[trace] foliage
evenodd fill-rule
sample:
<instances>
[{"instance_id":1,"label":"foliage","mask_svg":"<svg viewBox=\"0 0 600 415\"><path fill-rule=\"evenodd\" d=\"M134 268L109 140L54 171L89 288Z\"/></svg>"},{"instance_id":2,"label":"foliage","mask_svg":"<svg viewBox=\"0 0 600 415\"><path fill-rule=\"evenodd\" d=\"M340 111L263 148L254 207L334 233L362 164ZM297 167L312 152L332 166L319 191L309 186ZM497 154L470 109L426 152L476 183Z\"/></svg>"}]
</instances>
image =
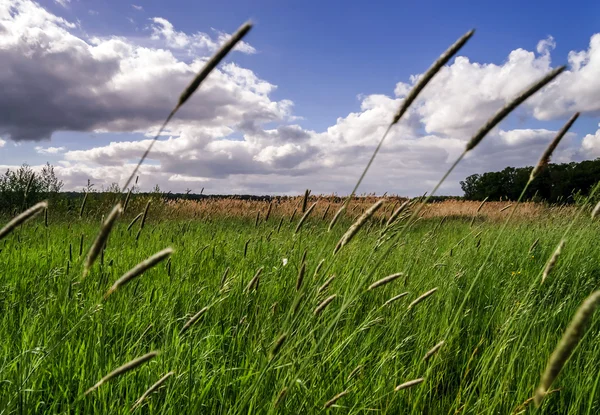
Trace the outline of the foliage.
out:
<instances>
[{"instance_id":1,"label":"foliage","mask_svg":"<svg viewBox=\"0 0 600 415\"><path fill-rule=\"evenodd\" d=\"M586 161L557 164L550 164L530 185L525 195L525 200L544 201L550 203L575 203L575 195L587 196L592 188L600 179L600 159ZM466 200L482 200L486 197L490 200L517 200L529 178L532 167L515 168L508 167L501 171L472 175L460 182Z\"/></svg>"}]
</instances>

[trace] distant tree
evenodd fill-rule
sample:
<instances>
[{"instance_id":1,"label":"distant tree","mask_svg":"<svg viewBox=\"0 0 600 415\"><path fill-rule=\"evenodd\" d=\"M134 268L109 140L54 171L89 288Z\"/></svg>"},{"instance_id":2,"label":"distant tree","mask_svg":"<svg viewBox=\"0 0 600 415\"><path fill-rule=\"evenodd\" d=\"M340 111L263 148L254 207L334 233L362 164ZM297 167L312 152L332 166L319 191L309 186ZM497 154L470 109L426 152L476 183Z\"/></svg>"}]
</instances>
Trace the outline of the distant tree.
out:
<instances>
[{"instance_id":1,"label":"distant tree","mask_svg":"<svg viewBox=\"0 0 600 415\"><path fill-rule=\"evenodd\" d=\"M580 199L588 196L595 185L600 182L600 159L575 163L551 164L530 184L525 195L525 199L543 200L552 203L571 203L575 201L575 194ZM517 200L529 179L532 167L515 168L508 167L498 172L488 172L469 176L460 183L465 199L472 200L482 200L487 197L491 200Z\"/></svg>"}]
</instances>

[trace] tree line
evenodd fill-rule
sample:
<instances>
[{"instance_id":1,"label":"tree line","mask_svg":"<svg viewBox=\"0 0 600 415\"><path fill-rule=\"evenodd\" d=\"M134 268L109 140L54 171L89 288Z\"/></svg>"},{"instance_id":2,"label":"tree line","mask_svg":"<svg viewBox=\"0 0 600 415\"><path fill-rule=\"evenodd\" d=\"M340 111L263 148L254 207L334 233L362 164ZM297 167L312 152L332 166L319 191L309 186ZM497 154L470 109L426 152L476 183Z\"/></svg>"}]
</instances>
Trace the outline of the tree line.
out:
<instances>
[{"instance_id":1,"label":"tree line","mask_svg":"<svg viewBox=\"0 0 600 415\"><path fill-rule=\"evenodd\" d=\"M593 187L600 181L600 158L593 160L556 164L549 164L545 170L530 184L524 196L525 200L540 201L551 203L574 203L581 197L588 196ZM490 200L517 200L528 181L533 167L525 167L519 168L507 167L501 171L473 174L460 183L465 199L470 200L482 200L486 198Z\"/></svg>"}]
</instances>

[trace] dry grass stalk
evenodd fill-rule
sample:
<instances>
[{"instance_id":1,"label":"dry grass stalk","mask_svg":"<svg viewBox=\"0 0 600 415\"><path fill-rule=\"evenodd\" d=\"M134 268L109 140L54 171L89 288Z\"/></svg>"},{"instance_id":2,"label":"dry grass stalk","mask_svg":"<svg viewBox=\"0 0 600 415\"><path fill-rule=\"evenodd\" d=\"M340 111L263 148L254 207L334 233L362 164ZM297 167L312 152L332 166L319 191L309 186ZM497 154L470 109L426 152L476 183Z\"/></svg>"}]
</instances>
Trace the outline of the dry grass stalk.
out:
<instances>
[{"instance_id":1,"label":"dry grass stalk","mask_svg":"<svg viewBox=\"0 0 600 415\"><path fill-rule=\"evenodd\" d=\"M540 382L535 394L535 401L536 407L539 407L547 392L550 387L573 352L584 335L588 324L593 314L600 303L600 290L592 293L582 304L569 324L559 343L548 361Z\"/></svg>"},{"instance_id":2,"label":"dry grass stalk","mask_svg":"<svg viewBox=\"0 0 600 415\"><path fill-rule=\"evenodd\" d=\"M347 206L343 205L338 210L332 219L332 220L329 225L328 230L329 233L333 228L343 211L347 208L345 207Z\"/></svg>"},{"instance_id":3,"label":"dry grass stalk","mask_svg":"<svg viewBox=\"0 0 600 415\"><path fill-rule=\"evenodd\" d=\"M297 210L297 209L296 207L293 211L293 212L290 218L290 223L292 222L296 214Z\"/></svg>"},{"instance_id":4,"label":"dry grass stalk","mask_svg":"<svg viewBox=\"0 0 600 415\"><path fill-rule=\"evenodd\" d=\"M530 403L534 401L535 397L536 396L534 396L527 399L513 410L512 415L517 415L525 413L527 407ZM563 388L558 388L547 392L546 395L548 395L559 391Z\"/></svg>"},{"instance_id":5,"label":"dry grass stalk","mask_svg":"<svg viewBox=\"0 0 600 415\"><path fill-rule=\"evenodd\" d=\"M328 287L335 278L335 275L333 275L325 281L317 290L317 293L320 293L328 288Z\"/></svg>"},{"instance_id":6,"label":"dry grass stalk","mask_svg":"<svg viewBox=\"0 0 600 415\"><path fill-rule=\"evenodd\" d=\"M529 182L533 181L546 167L547 166L554 151L563 137L571 127L575 121L576 121L580 114L576 112L559 131L542 155L536 166L535 166L530 175Z\"/></svg>"},{"instance_id":7,"label":"dry grass stalk","mask_svg":"<svg viewBox=\"0 0 600 415\"><path fill-rule=\"evenodd\" d=\"M403 273L396 273L391 275L390 275L379 280L372 284L368 287L368 290L372 290L379 287L389 283L404 275Z\"/></svg>"},{"instance_id":8,"label":"dry grass stalk","mask_svg":"<svg viewBox=\"0 0 600 415\"><path fill-rule=\"evenodd\" d=\"M349 393L349 390L342 391L344 392L339 393L332 398L324 404L324 409L328 408L335 404L338 400Z\"/></svg>"},{"instance_id":9,"label":"dry grass stalk","mask_svg":"<svg viewBox=\"0 0 600 415\"><path fill-rule=\"evenodd\" d=\"M302 205L301 212L304 213L306 212L306 209L308 201L309 196L311 191L308 189L306 189L302 202Z\"/></svg>"},{"instance_id":10,"label":"dry grass stalk","mask_svg":"<svg viewBox=\"0 0 600 415\"><path fill-rule=\"evenodd\" d=\"M306 263L304 262L302 262L302 264L299 270L299 272L297 278L296 286L296 290L299 291L302 286L303 281L304 279L306 267Z\"/></svg>"},{"instance_id":11,"label":"dry grass stalk","mask_svg":"<svg viewBox=\"0 0 600 415\"><path fill-rule=\"evenodd\" d=\"M383 204L385 200L379 200L363 213L350 227L347 231L342 237L336 246L333 253L334 255L342 248L350 242L360 229L367 221Z\"/></svg>"},{"instance_id":12,"label":"dry grass stalk","mask_svg":"<svg viewBox=\"0 0 600 415\"><path fill-rule=\"evenodd\" d=\"M228 41L224 43L221 47L205 64L201 70L181 94L178 103L168 116L156 135L153 139L123 187L124 189L128 188L131 181L136 174L140 167L147 157L158 138L166 126L180 108L193 94L212 71L225 57L244 36L249 32L252 27L251 22L246 22L234 33Z\"/></svg>"},{"instance_id":13,"label":"dry grass stalk","mask_svg":"<svg viewBox=\"0 0 600 415\"><path fill-rule=\"evenodd\" d=\"M324 300L316 307L314 311L314 315L318 315L337 297L335 294L330 296Z\"/></svg>"},{"instance_id":14,"label":"dry grass stalk","mask_svg":"<svg viewBox=\"0 0 600 415\"><path fill-rule=\"evenodd\" d=\"M258 289L259 279L264 267L260 267L257 271L256 273L247 286L245 290L246 292L250 292L254 289Z\"/></svg>"},{"instance_id":15,"label":"dry grass stalk","mask_svg":"<svg viewBox=\"0 0 600 415\"><path fill-rule=\"evenodd\" d=\"M143 212L140 212L129 224L127 228L127 231L129 231L138 220L143 216Z\"/></svg>"},{"instance_id":16,"label":"dry grass stalk","mask_svg":"<svg viewBox=\"0 0 600 415\"><path fill-rule=\"evenodd\" d=\"M411 309L424 300L435 293L438 289L437 287L426 292L410 303L408 307L409 311Z\"/></svg>"},{"instance_id":17,"label":"dry grass stalk","mask_svg":"<svg viewBox=\"0 0 600 415\"><path fill-rule=\"evenodd\" d=\"M270 202L268 206L268 208L265 217L265 223L267 222L270 216L272 209L272 202Z\"/></svg>"},{"instance_id":18,"label":"dry grass stalk","mask_svg":"<svg viewBox=\"0 0 600 415\"><path fill-rule=\"evenodd\" d=\"M284 387L280 392L277 397L274 403L274 407L278 407L283 401L284 400L286 395L287 395L288 388L286 387Z\"/></svg>"},{"instance_id":19,"label":"dry grass stalk","mask_svg":"<svg viewBox=\"0 0 600 415\"><path fill-rule=\"evenodd\" d=\"M432 356L438 352L441 347L446 343L443 340L438 343L432 348L424 355L423 361L425 361L429 360Z\"/></svg>"},{"instance_id":20,"label":"dry grass stalk","mask_svg":"<svg viewBox=\"0 0 600 415\"><path fill-rule=\"evenodd\" d=\"M362 370L363 367L364 366L359 364L356 368L354 368L350 374L348 376L346 380L348 381L352 379L358 372Z\"/></svg>"},{"instance_id":21,"label":"dry grass stalk","mask_svg":"<svg viewBox=\"0 0 600 415\"><path fill-rule=\"evenodd\" d=\"M91 267L103 248L116 221L123 211L119 202L112 210L104 222L100 230L89 251L85 261L82 279L86 277Z\"/></svg>"},{"instance_id":22,"label":"dry grass stalk","mask_svg":"<svg viewBox=\"0 0 600 415\"><path fill-rule=\"evenodd\" d=\"M103 384L108 381L132 370L157 356L159 353L158 351L154 351L134 359L131 361L119 367L111 372L105 376L98 382L84 393L87 395L95 390Z\"/></svg>"},{"instance_id":23,"label":"dry grass stalk","mask_svg":"<svg viewBox=\"0 0 600 415\"><path fill-rule=\"evenodd\" d=\"M529 249L528 253L531 254L539 242L539 238L537 238L532 244Z\"/></svg>"},{"instance_id":24,"label":"dry grass stalk","mask_svg":"<svg viewBox=\"0 0 600 415\"><path fill-rule=\"evenodd\" d=\"M0 240L5 237L13 231L19 226L36 216L46 209L47 209L48 205L47 200L39 203L28 209L14 218L6 225L0 230Z\"/></svg>"},{"instance_id":25,"label":"dry grass stalk","mask_svg":"<svg viewBox=\"0 0 600 415\"><path fill-rule=\"evenodd\" d=\"M600 213L600 202L598 202L592 211L591 215L591 219L594 219L597 215L599 211Z\"/></svg>"},{"instance_id":26,"label":"dry grass stalk","mask_svg":"<svg viewBox=\"0 0 600 415\"><path fill-rule=\"evenodd\" d=\"M322 216L321 220L325 220L325 219L330 208L331 204L329 203L326 207L326 208Z\"/></svg>"},{"instance_id":27,"label":"dry grass stalk","mask_svg":"<svg viewBox=\"0 0 600 415\"><path fill-rule=\"evenodd\" d=\"M470 140L467 144L465 151L466 152L470 151L477 146L486 135L501 121L511 112L528 98L553 80L567 68L564 65L551 71L541 79L522 92L510 102L502 108L480 128L480 129Z\"/></svg>"},{"instance_id":28,"label":"dry grass stalk","mask_svg":"<svg viewBox=\"0 0 600 415\"><path fill-rule=\"evenodd\" d=\"M139 276L146 271L151 268L155 266L159 263L167 258L173 253L173 249L169 247L155 254L143 261L138 264L133 268L126 273L114 283L105 295L104 299L108 298L111 294L121 287L125 285L135 278Z\"/></svg>"},{"instance_id":29,"label":"dry grass stalk","mask_svg":"<svg viewBox=\"0 0 600 415\"><path fill-rule=\"evenodd\" d=\"M84 195L84 196L81 207L80 208L79 217L82 218L86 204L88 195L88 194L87 190Z\"/></svg>"},{"instance_id":30,"label":"dry grass stalk","mask_svg":"<svg viewBox=\"0 0 600 415\"><path fill-rule=\"evenodd\" d=\"M316 279L320 270L322 267L325 261L325 259L321 259L314 271L313 275L313 279Z\"/></svg>"},{"instance_id":31,"label":"dry grass stalk","mask_svg":"<svg viewBox=\"0 0 600 415\"><path fill-rule=\"evenodd\" d=\"M230 271L230 269L231 268L227 267L223 274L223 275L220 282L220 288L224 288L223 287L226 281L228 275Z\"/></svg>"},{"instance_id":32,"label":"dry grass stalk","mask_svg":"<svg viewBox=\"0 0 600 415\"><path fill-rule=\"evenodd\" d=\"M409 293L410 292L405 292L400 294L399 294L387 300L383 305L384 306L386 306L408 295Z\"/></svg>"},{"instance_id":33,"label":"dry grass stalk","mask_svg":"<svg viewBox=\"0 0 600 415\"><path fill-rule=\"evenodd\" d=\"M26 185L26 187L24 193L24 202L25 202L30 189L35 176L35 174L33 171Z\"/></svg>"},{"instance_id":34,"label":"dry grass stalk","mask_svg":"<svg viewBox=\"0 0 600 415\"><path fill-rule=\"evenodd\" d=\"M481 203L478 207L476 211L476 213L479 213L488 199L488 197L486 197Z\"/></svg>"},{"instance_id":35,"label":"dry grass stalk","mask_svg":"<svg viewBox=\"0 0 600 415\"><path fill-rule=\"evenodd\" d=\"M512 206L514 205L512 204L510 204L506 206L499 210L501 211L498 212L502 212L508 209Z\"/></svg>"},{"instance_id":36,"label":"dry grass stalk","mask_svg":"<svg viewBox=\"0 0 600 415\"><path fill-rule=\"evenodd\" d=\"M398 209L394 211L388 220L385 227L389 227L398 217L406 208L409 204L411 200L407 200L403 203L402 203Z\"/></svg>"},{"instance_id":37,"label":"dry grass stalk","mask_svg":"<svg viewBox=\"0 0 600 415\"><path fill-rule=\"evenodd\" d=\"M144 228L147 217L148 211L149 211L149 207L151 203L151 201L149 200L146 205L143 213L141 222L140 229L142 229Z\"/></svg>"},{"instance_id":38,"label":"dry grass stalk","mask_svg":"<svg viewBox=\"0 0 600 415\"><path fill-rule=\"evenodd\" d=\"M131 194L131 190L130 188L127 194L126 198L124 202L123 208L123 212L125 213L130 199Z\"/></svg>"},{"instance_id":39,"label":"dry grass stalk","mask_svg":"<svg viewBox=\"0 0 600 415\"><path fill-rule=\"evenodd\" d=\"M246 257L247 253L248 246L250 241L250 239L249 239L245 242L243 254L244 258Z\"/></svg>"},{"instance_id":40,"label":"dry grass stalk","mask_svg":"<svg viewBox=\"0 0 600 415\"><path fill-rule=\"evenodd\" d=\"M183 335L187 330L199 320L201 316L205 314L209 307L207 306L206 306L189 319L180 331L179 335Z\"/></svg>"},{"instance_id":41,"label":"dry grass stalk","mask_svg":"<svg viewBox=\"0 0 600 415\"><path fill-rule=\"evenodd\" d=\"M294 232L296 234L299 232L302 227L302 226L317 204L319 202L315 202L315 203L311 205L301 218Z\"/></svg>"},{"instance_id":42,"label":"dry grass stalk","mask_svg":"<svg viewBox=\"0 0 600 415\"><path fill-rule=\"evenodd\" d=\"M288 336L287 333L283 333L276 341L270 353L270 359L273 359L278 353L285 342Z\"/></svg>"},{"instance_id":43,"label":"dry grass stalk","mask_svg":"<svg viewBox=\"0 0 600 415\"><path fill-rule=\"evenodd\" d=\"M134 404L131 408L132 412L140 406L146 398L154 392L171 376L175 373L174 371L170 371L162 377L142 394Z\"/></svg>"},{"instance_id":44,"label":"dry grass stalk","mask_svg":"<svg viewBox=\"0 0 600 415\"><path fill-rule=\"evenodd\" d=\"M395 387L394 391L399 391L405 389L410 388L423 382L424 380L424 378L418 378L401 384Z\"/></svg>"},{"instance_id":45,"label":"dry grass stalk","mask_svg":"<svg viewBox=\"0 0 600 415\"><path fill-rule=\"evenodd\" d=\"M565 240L561 240L559 244L553 254L546 266L543 272L542 278L541 280L541 284L543 284L546 279L555 266L558 259L560 255L565 244Z\"/></svg>"}]
</instances>

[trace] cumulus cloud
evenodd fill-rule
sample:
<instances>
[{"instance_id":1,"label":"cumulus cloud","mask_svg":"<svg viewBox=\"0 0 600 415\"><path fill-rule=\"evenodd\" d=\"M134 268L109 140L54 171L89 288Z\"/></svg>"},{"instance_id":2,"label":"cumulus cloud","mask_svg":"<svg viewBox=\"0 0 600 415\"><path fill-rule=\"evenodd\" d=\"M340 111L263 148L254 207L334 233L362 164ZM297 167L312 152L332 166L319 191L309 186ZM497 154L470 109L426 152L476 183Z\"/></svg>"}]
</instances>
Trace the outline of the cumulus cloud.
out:
<instances>
[{"instance_id":1,"label":"cumulus cloud","mask_svg":"<svg viewBox=\"0 0 600 415\"><path fill-rule=\"evenodd\" d=\"M41 146L37 146L34 148L37 153L42 154L58 154L63 152L67 149L64 147L49 147L45 148Z\"/></svg>"},{"instance_id":2,"label":"cumulus cloud","mask_svg":"<svg viewBox=\"0 0 600 415\"><path fill-rule=\"evenodd\" d=\"M194 51L198 50L212 52L216 51L230 36L229 34L215 30L218 39L214 39L206 33L200 32L190 35L184 32L175 30L174 26L166 19L159 17L155 17L151 19L153 23L151 26L152 32L152 38L155 40L163 39L169 47L177 49L184 49L188 48ZM234 50L248 54L252 54L256 53L256 49L246 42L242 41L235 46Z\"/></svg>"},{"instance_id":3,"label":"cumulus cloud","mask_svg":"<svg viewBox=\"0 0 600 415\"><path fill-rule=\"evenodd\" d=\"M38 140L49 139L55 131L93 131L99 129L106 131L144 131L161 123L177 101L178 95L207 59L208 54L196 57L187 63L176 58L170 50L143 47L118 37L84 39L73 34L74 24L52 14L29 0L17 0L0 4L0 57L4 69L0 73L0 85L4 96L0 104L0 134L14 140ZM267 95L276 87L232 63L228 63L214 72L201 89L178 115L177 122L181 124L218 125L242 122L250 107L257 122L281 120L290 108L290 101L271 101Z\"/></svg>"},{"instance_id":4,"label":"cumulus cloud","mask_svg":"<svg viewBox=\"0 0 600 415\"><path fill-rule=\"evenodd\" d=\"M73 152L61 147L35 147L39 153L62 155L56 171L70 188L81 187L89 178L98 184L123 183L183 89L209 56L228 37L224 32L185 34L164 18L152 18L144 46L122 37L84 38L74 34L74 25L27 0L18 0L7 6L0 2L0 58L7 69L0 72L0 86L5 94L0 104L0 135L13 140L47 140L56 131L138 132L147 135L147 139L128 139ZM253 71L229 61L218 68L179 114L153 148L148 163L140 170L141 181L147 188L156 183L175 192L197 184L214 193L297 193L309 186L315 192L346 194L350 191L402 101L421 73L397 84L393 93L361 96L358 110L341 116L324 131L314 131L295 123L302 119L293 114L293 101L272 99L276 86L257 76ZM534 51L514 49L501 64L479 63L460 56L443 68L391 133L363 184L364 190L415 195L431 189L453 161L462 153L469 138L491 115L524 88L553 68L551 54L557 44L551 36L540 41ZM593 115L600 112L600 79L600 34L592 36L588 49L569 53L569 69L520 108L517 119L564 120L577 110ZM494 130L460 165L443 192L458 194L458 181L471 173L533 164L557 131L541 128L509 128L504 124ZM600 156L600 130L579 140L573 132L566 136L553 158L558 162ZM257 51L245 42L236 49L249 55Z\"/></svg>"},{"instance_id":5,"label":"cumulus cloud","mask_svg":"<svg viewBox=\"0 0 600 415\"><path fill-rule=\"evenodd\" d=\"M582 149L585 153L588 158L595 158L600 157L600 124L599 129L593 134L588 134L583 138L582 143Z\"/></svg>"}]
</instances>

